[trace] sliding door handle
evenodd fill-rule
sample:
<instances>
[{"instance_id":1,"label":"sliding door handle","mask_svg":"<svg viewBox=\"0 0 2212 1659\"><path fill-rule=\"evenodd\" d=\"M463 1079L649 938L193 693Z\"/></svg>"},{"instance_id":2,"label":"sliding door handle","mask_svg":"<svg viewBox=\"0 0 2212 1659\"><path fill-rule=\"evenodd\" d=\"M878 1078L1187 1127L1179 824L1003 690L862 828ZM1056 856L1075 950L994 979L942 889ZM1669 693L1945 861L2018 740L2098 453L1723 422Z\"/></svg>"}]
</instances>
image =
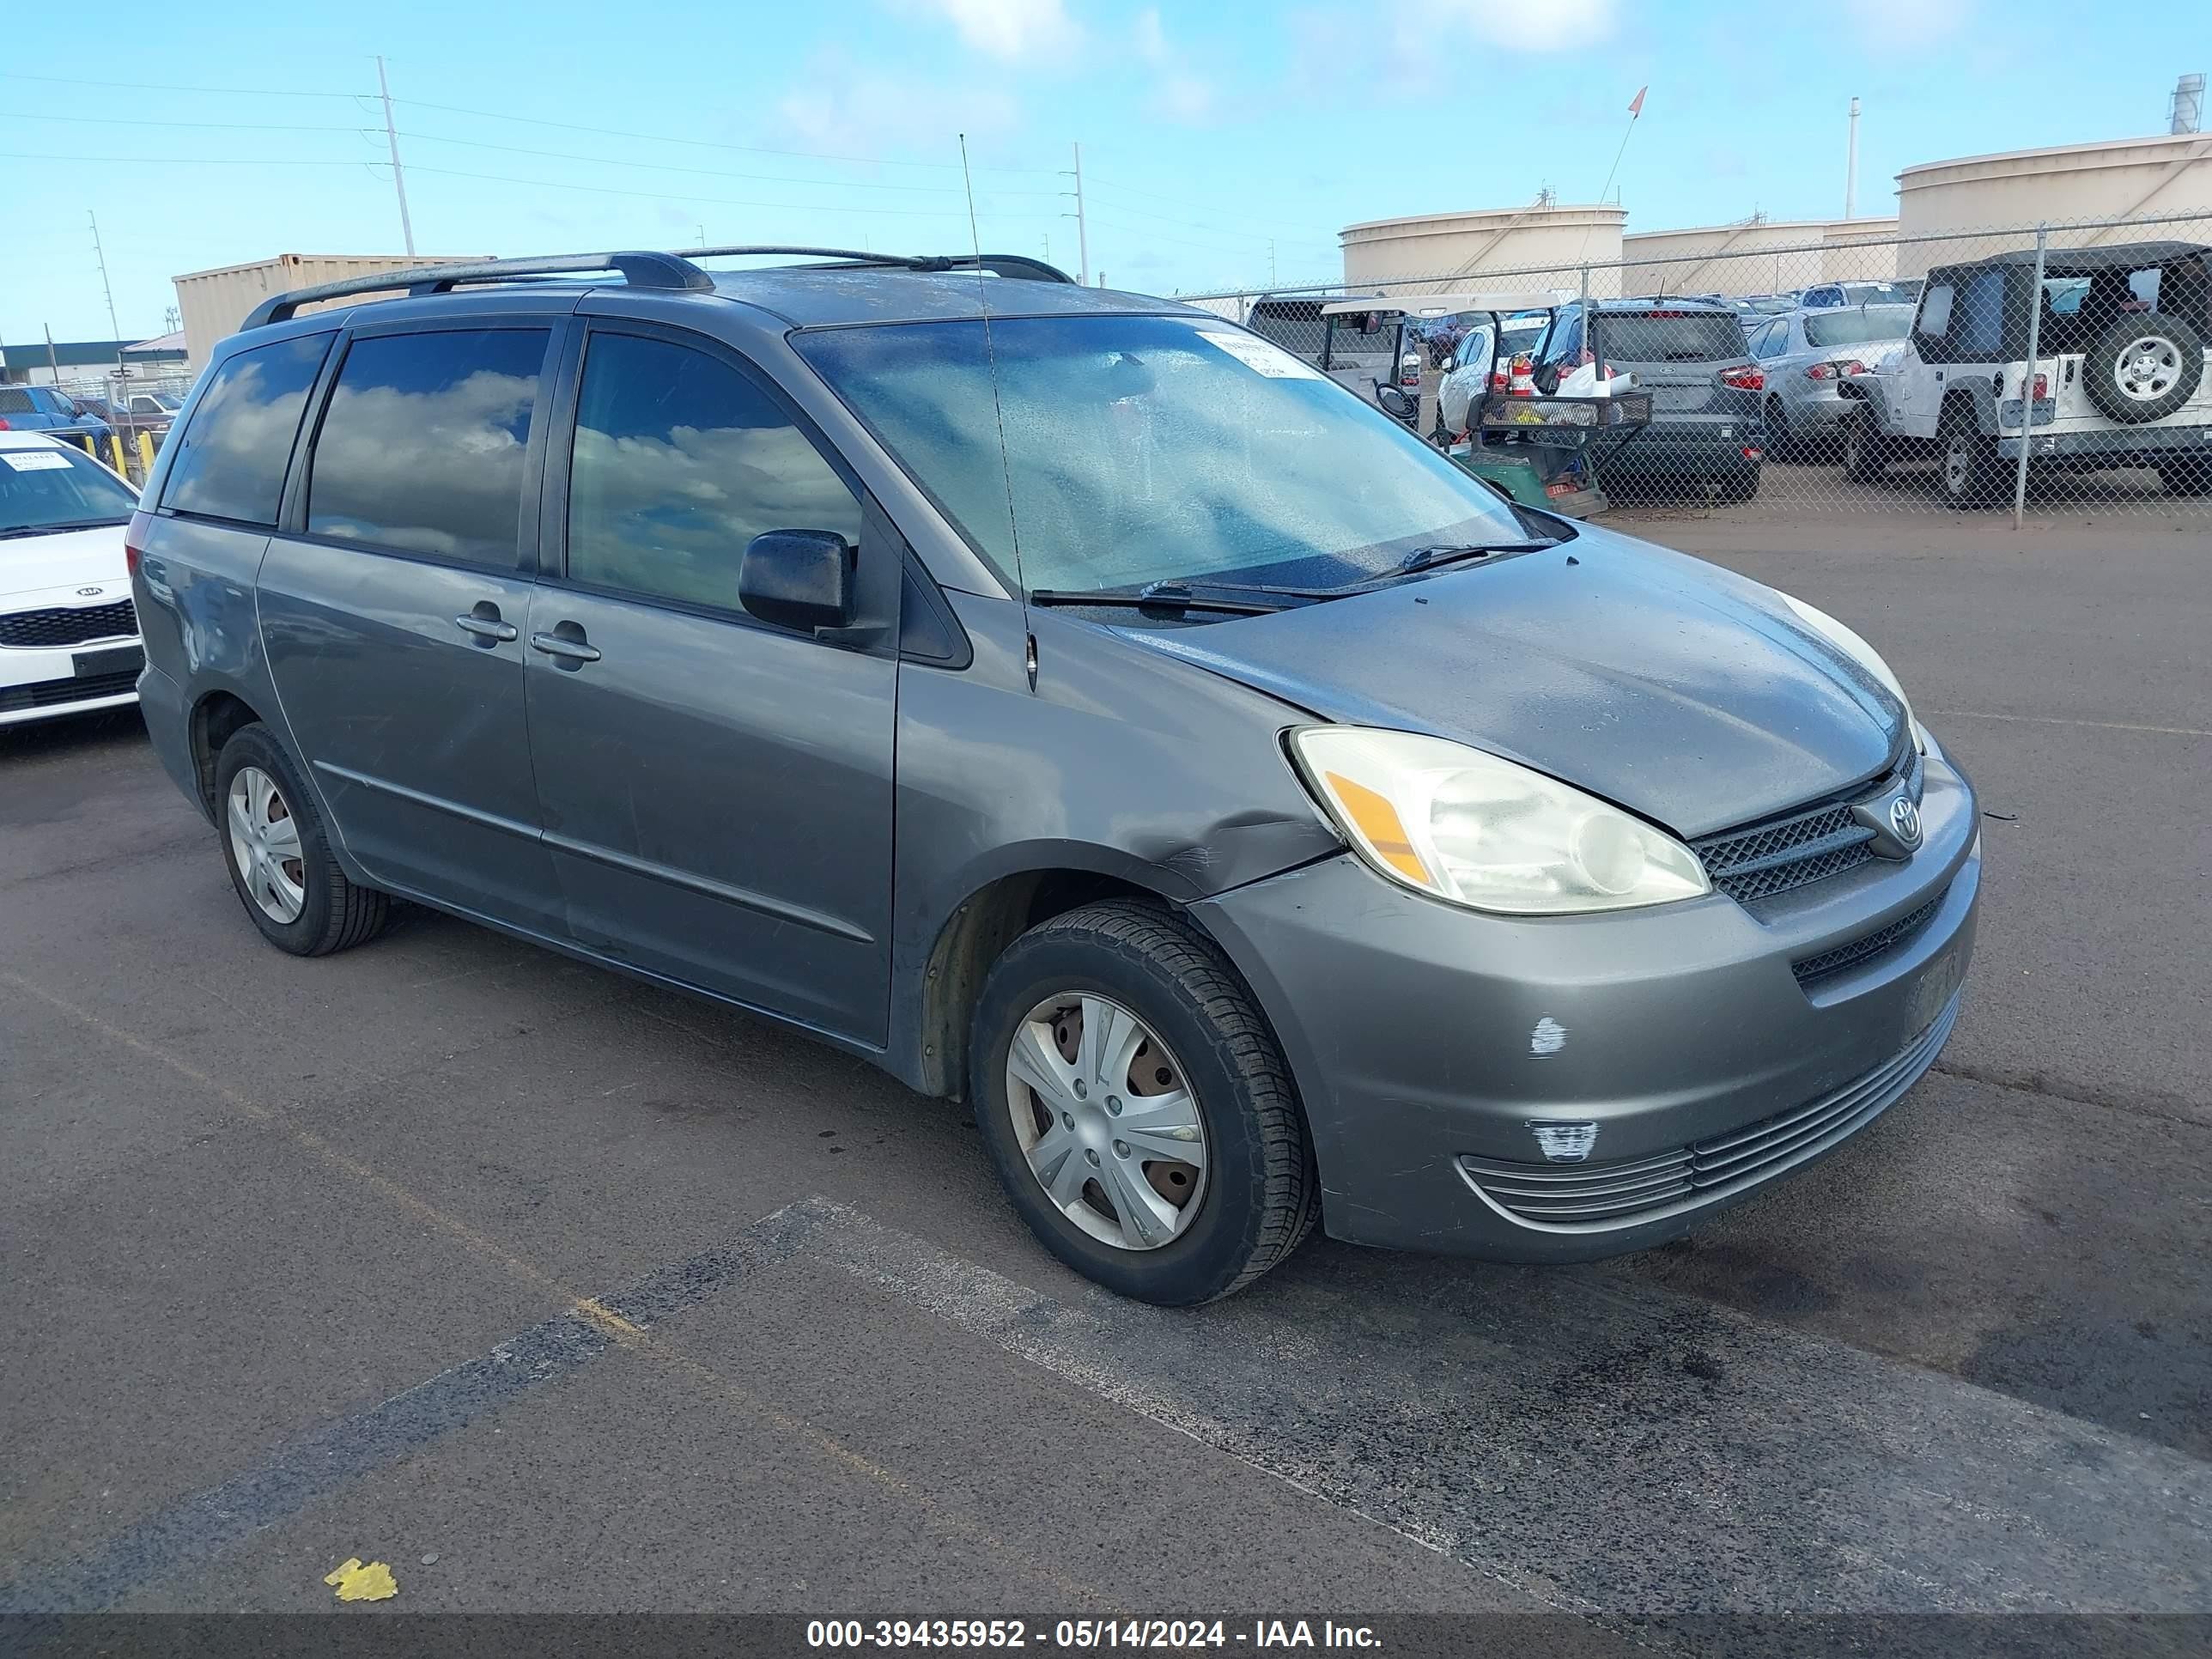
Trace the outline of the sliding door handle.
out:
<instances>
[{"instance_id":1,"label":"sliding door handle","mask_svg":"<svg viewBox=\"0 0 2212 1659\"><path fill-rule=\"evenodd\" d=\"M592 662L601 659L601 652L580 638L560 633L533 632L530 637L530 644L534 649L568 663Z\"/></svg>"},{"instance_id":2,"label":"sliding door handle","mask_svg":"<svg viewBox=\"0 0 2212 1659\"><path fill-rule=\"evenodd\" d=\"M496 642L510 642L519 638L516 625L500 620L495 612L489 616L471 613L455 617L453 620L457 627L478 639Z\"/></svg>"}]
</instances>

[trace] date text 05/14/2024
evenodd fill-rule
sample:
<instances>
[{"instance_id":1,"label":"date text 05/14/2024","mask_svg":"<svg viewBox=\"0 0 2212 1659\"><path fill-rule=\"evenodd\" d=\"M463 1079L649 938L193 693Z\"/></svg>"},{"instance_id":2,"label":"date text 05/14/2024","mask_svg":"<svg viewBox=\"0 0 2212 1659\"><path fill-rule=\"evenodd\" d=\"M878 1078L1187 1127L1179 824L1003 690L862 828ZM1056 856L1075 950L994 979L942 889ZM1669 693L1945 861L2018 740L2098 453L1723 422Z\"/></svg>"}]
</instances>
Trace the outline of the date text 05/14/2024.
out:
<instances>
[{"instance_id":1,"label":"date text 05/14/2024","mask_svg":"<svg viewBox=\"0 0 2212 1659\"><path fill-rule=\"evenodd\" d=\"M909 1620L817 1620L807 1623L808 1646L825 1650L877 1648L1048 1648L1067 1650L1132 1649L1170 1650L1242 1647L1251 1650L1307 1649L1380 1649L1382 1642L1371 1627L1324 1620L1262 1618L1236 1626L1223 1619L1124 1619L1041 1620L937 1619Z\"/></svg>"}]
</instances>

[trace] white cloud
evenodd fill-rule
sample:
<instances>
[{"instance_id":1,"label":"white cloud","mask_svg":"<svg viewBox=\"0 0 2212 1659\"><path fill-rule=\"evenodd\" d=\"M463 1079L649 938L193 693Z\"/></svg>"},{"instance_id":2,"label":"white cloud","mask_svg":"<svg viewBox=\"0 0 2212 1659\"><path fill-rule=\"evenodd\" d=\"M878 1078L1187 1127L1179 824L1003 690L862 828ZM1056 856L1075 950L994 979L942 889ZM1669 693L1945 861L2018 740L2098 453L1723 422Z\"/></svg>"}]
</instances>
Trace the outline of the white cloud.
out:
<instances>
[{"instance_id":1,"label":"white cloud","mask_svg":"<svg viewBox=\"0 0 2212 1659\"><path fill-rule=\"evenodd\" d=\"M1066 14L1061 0L896 0L903 10L949 21L969 48L1006 63L1065 57L1080 41L1081 29Z\"/></svg>"},{"instance_id":2,"label":"white cloud","mask_svg":"<svg viewBox=\"0 0 2212 1659\"><path fill-rule=\"evenodd\" d=\"M1156 77L1149 104L1153 114L1179 125L1200 125L1215 113L1216 99L1213 83L1191 69L1186 55L1179 54L1168 40L1157 7L1147 7L1138 15L1133 26L1137 56L1155 71Z\"/></svg>"},{"instance_id":3,"label":"white cloud","mask_svg":"<svg viewBox=\"0 0 2212 1659\"><path fill-rule=\"evenodd\" d=\"M957 160L954 135L964 131L972 143L1006 134L1021 125L1021 108L1017 99L1001 86L933 80L858 66L840 52L819 53L798 86L779 101L780 131L794 148L833 155L887 154L909 157L921 150L929 160ZM850 200L850 192L833 192L837 200Z\"/></svg>"},{"instance_id":4,"label":"white cloud","mask_svg":"<svg viewBox=\"0 0 2212 1659\"><path fill-rule=\"evenodd\" d=\"M1979 0L1858 0L1844 12L1868 42L1879 47L1908 47L1926 46L1958 33L1972 18Z\"/></svg>"},{"instance_id":5,"label":"white cloud","mask_svg":"<svg viewBox=\"0 0 2212 1659\"><path fill-rule=\"evenodd\" d=\"M1616 17L1617 0L1545 0L1533 4L1525 0L1417 0L1410 9L1411 21L1425 35L1432 30L1464 28L1480 39L1508 50L1528 52L1570 51L1601 41L1612 34Z\"/></svg>"}]
</instances>

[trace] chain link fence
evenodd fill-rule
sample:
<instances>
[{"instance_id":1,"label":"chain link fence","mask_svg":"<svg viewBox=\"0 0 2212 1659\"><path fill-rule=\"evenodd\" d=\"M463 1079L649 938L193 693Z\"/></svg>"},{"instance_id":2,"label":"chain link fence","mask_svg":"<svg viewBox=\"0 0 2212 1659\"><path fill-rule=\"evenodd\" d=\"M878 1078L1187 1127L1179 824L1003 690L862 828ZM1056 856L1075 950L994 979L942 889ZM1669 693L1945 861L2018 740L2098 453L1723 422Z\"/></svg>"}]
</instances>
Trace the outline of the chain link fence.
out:
<instances>
[{"instance_id":1,"label":"chain link fence","mask_svg":"<svg viewBox=\"0 0 2212 1659\"><path fill-rule=\"evenodd\" d=\"M1778 246L1756 222L1715 233L1698 247L1672 238L1667 255L1572 266L1511 266L1410 274L1354 292L1340 284L1184 297L1246 324L1364 395L1384 395L1425 437L1478 457L1558 445L1557 421L1580 400L1638 393L1633 420L1610 410L1560 462L1593 474L1609 501L1756 501L1763 511L1805 515L1929 509L2131 512L2212 520L2212 207L2199 211L1923 236L1873 235Z\"/></svg>"}]
</instances>

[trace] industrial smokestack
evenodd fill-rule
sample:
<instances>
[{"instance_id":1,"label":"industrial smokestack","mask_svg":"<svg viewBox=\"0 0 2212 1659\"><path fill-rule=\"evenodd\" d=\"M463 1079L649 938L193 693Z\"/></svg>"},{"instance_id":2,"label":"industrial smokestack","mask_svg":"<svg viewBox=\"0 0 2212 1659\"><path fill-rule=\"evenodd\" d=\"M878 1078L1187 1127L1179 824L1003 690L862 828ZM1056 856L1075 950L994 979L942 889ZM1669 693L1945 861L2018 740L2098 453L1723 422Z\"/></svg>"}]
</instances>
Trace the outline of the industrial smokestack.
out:
<instances>
[{"instance_id":1,"label":"industrial smokestack","mask_svg":"<svg viewBox=\"0 0 2212 1659\"><path fill-rule=\"evenodd\" d=\"M1849 131L1844 218L1848 220L1854 216L1857 163L1857 135L1860 110L1860 99L1855 95L1850 100L1849 112Z\"/></svg>"},{"instance_id":2,"label":"industrial smokestack","mask_svg":"<svg viewBox=\"0 0 2212 1659\"><path fill-rule=\"evenodd\" d=\"M2206 76L2199 72L2181 75L2170 100L2170 132L2174 135L2195 134L2202 130Z\"/></svg>"}]
</instances>

